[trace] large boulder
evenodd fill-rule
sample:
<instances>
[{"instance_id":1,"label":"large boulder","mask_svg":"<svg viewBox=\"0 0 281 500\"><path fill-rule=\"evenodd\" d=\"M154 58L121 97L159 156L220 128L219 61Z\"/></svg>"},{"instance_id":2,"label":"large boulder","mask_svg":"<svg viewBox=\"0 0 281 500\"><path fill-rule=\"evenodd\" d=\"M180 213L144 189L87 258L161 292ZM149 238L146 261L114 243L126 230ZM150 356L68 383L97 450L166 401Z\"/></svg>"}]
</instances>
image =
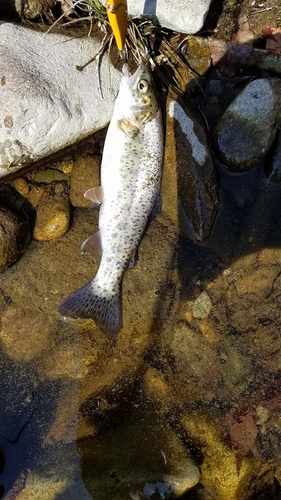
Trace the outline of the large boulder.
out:
<instances>
[{"instance_id":1,"label":"large boulder","mask_svg":"<svg viewBox=\"0 0 281 500\"><path fill-rule=\"evenodd\" d=\"M100 38L79 37L73 38L64 34L46 34L21 26L3 22L0 26L0 144L0 179L8 178L23 167L53 154L73 144L106 126L111 117L115 97L119 89L120 73L109 63L107 54L103 58L99 74L96 60L82 71L78 71L76 66L85 64L100 48Z\"/></svg>"}]
</instances>

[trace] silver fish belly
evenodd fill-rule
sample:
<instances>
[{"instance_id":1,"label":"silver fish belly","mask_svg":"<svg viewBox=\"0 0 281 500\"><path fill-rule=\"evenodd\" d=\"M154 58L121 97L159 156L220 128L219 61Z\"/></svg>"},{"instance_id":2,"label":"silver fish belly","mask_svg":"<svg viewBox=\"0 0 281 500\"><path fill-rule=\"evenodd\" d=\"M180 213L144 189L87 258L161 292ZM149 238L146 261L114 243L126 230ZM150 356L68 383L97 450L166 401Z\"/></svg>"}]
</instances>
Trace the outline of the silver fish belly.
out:
<instances>
[{"instance_id":1,"label":"silver fish belly","mask_svg":"<svg viewBox=\"0 0 281 500\"><path fill-rule=\"evenodd\" d=\"M81 247L85 251L101 248L102 255L98 272L92 281L65 299L59 306L59 312L63 317L82 318L92 318L103 332L117 335L121 325L121 283L130 261L134 257L160 190L164 146L162 116L156 98L150 74L146 66L142 64L132 76L128 72L128 68L124 64L119 93L115 103L113 114L108 130L105 142L101 168L101 187L90 189L84 195L96 203L101 203L99 218L99 231L89 238Z\"/></svg>"}]
</instances>

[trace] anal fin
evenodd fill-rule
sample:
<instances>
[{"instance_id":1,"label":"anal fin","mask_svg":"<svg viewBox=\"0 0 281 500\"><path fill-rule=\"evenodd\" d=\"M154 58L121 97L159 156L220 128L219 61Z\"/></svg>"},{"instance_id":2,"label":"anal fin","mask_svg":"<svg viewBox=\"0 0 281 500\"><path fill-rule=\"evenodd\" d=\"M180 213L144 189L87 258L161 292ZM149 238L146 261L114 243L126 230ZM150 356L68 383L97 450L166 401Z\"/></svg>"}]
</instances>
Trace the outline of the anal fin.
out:
<instances>
[{"instance_id":1,"label":"anal fin","mask_svg":"<svg viewBox=\"0 0 281 500\"><path fill-rule=\"evenodd\" d=\"M104 196L103 192L103 188L100 186L97 187L94 187L87 190L84 194L84 198L88 199L93 203L92 207L100 206L103 201Z\"/></svg>"},{"instance_id":2,"label":"anal fin","mask_svg":"<svg viewBox=\"0 0 281 500\"><path fill-rule=\"evenodd\" d=\"M98 231L92 235L87 239L85 240L81 246L81 252L84 253L93 253L101 257L102 253L101 236L100 231Z\"/></svg>"}]
</instances>

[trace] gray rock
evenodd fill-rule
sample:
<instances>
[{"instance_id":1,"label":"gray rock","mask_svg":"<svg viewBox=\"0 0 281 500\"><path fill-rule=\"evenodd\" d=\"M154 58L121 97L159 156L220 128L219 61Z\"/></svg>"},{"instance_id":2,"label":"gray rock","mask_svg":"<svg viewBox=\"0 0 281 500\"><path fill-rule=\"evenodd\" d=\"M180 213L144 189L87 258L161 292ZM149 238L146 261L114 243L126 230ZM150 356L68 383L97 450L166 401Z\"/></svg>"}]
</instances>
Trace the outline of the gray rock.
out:
<instances>
[{"instance_id":1,"label":"gray rock","mask_svg":"<svg viewBox=\"0 0 281 500\"><path fill-rule=\"evenodd\" d=\"M44 36L42 32L38 32L25 27L3 22L0 26L0 96L1 105L0 112L0 178L4 178L19 170L24 166L46 157L84 138L102 128L109 122L112 112L114 99L119 87L120 73L109 63L107 55L103 59L100 70L101 90L99 88L97 62L88 65L82 72L77 70L76 66L86 63L100 48L100 40L87 37L72 38L66 35L50 33Z\"/></svg>"},{"instance_id":2,"label":"gray rock","mask_svg":"<svg viewBox=\"0 0 281 500\"><path fill-rule=\"evenodd\" d=\"M198 32L202 28L210 6L211 0L181 0L178 2L173 3L168 0L128 0L128 11L130 15L135 16L145 15L146 16L156 16L160 25L175 31L191 34Z\"/></svg>"},{"instance_id":3,"label":"gray rock","mask_svg":"<svg viewBox=\"0 0 281 500\"><path fill-rule=\"evenodd\" d=\"M236 172L240 172L251 168L264 158L270 147L274 139L280 119L281 98L280 100L281 81L277 79L259 79L249 83L246 87L230 105L213 129L211 136L215 151L219 160L230 170Z\"/></svg>"}]
</instances>

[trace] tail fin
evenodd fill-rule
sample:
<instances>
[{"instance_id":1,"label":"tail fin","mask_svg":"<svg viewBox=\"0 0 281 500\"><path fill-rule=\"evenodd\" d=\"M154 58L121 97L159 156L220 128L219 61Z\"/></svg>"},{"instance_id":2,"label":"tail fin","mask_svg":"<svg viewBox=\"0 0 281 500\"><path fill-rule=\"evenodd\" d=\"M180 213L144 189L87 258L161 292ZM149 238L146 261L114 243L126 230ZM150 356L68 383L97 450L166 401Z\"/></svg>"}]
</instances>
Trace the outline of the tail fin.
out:
<instances>
[{"instance_id":1,"label":"tail fin","mask_svg":"<svg viewBox=\"0 0 281 500\"><path fill-rule=\"evenodd\" d=\"M99 289L95 289L95 282L90 282L63 300L59 306L58 311L63 317L78 318L89 318L93 319L98 327L106 334L117 335L120 329L121 317L120 290L113 296L107 296Z\"/></svg>"}]
</instances>

